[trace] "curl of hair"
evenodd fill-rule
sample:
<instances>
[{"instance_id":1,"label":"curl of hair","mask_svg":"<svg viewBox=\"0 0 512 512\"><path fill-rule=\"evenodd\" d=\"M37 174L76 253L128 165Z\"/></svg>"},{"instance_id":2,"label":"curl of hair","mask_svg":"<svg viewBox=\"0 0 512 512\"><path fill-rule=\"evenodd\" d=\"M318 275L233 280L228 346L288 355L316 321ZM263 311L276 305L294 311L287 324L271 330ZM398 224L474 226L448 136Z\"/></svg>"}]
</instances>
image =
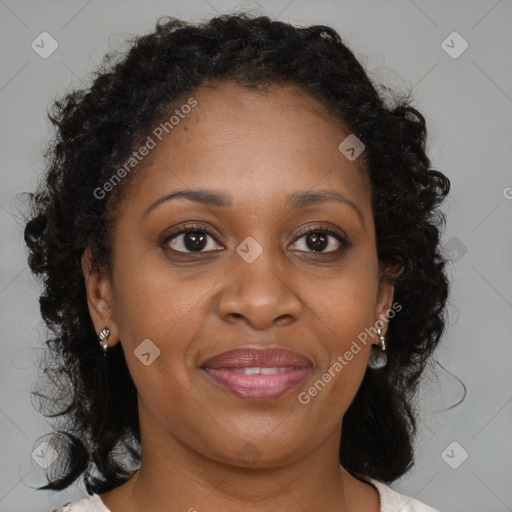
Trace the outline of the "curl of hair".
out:
<instances>
[{"instance_id":1,"label":"curl of hair","mask_svg":"<svg viewBox=\"0 0 512 512\"><path fill-rule=\"evenodd\" d=\"M439 244L444 215L436 209L449 191L450 181L440 172L431 169L425 150L427 131L424 117L403 98L388 106L352 52L333 28L325 26L296 27L264 16L254 17L242 13L220 16L203 23L191 24L169 17L158 19L155 32L132 39L129 51L116 59L108 54L89 88L72 92L56 103L48 115L57 132L46 153L49 163L38 191L32 195L32 211L24 229L30 268L44 283L39 305L42 316L52 335L47 341L54 373L68 380L63 388L70 404L58 409L53 385L53 416L63 419L60 432L71 440L61 459L59 474L41 489L63 490L86 472L86 489L101 493L119 486L131 473L115 451L117 447L137 465L141 461L136 392L119 343L104 357L88 311L81 259L86 247L91 249L96 267L109 269L111 252L110 236L115 222L115 208L131 180L141 171L135 170L101 201L93 193L107 181L160 121L198 87L228 80L253 90L272 84L296 85L313 97L365 144L362 169L370 179L379 260L397 260L404 268L400 275L387 278L395 287L394 299L403 309L389 321L387 340L389 365L378 371L367 370L358 393L344 416L339 462L354 474L362 474L389 483L404 474L413 464L413 441L416 428L413 397L421 375L444 330L443 312L449 288ZM89 476L93 469L100 477Z\"/></svg>"}]
</instances>

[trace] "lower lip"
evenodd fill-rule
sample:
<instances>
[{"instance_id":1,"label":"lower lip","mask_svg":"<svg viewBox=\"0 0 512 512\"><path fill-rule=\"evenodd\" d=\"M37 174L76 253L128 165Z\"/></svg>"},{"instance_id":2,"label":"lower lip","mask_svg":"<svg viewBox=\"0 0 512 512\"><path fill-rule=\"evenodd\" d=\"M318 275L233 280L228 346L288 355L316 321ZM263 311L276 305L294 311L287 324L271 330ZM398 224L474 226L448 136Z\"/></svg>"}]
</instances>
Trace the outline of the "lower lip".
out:
<instances>
[{"instance_id":1,"label":"lower lip","mask_svg":"<svg viewBox=\"0 0 512 512\"><path fill-rule=\"evenodd\" d=\"M254 400L265 400L276 399L280 397L296 387L307 377L310 372L310 367L290 369L284 372L268 375L247 375L228 369L220 369L204 368L205 373L210 377L219 385L240 398Z\"/></svg>"}]
</instances>

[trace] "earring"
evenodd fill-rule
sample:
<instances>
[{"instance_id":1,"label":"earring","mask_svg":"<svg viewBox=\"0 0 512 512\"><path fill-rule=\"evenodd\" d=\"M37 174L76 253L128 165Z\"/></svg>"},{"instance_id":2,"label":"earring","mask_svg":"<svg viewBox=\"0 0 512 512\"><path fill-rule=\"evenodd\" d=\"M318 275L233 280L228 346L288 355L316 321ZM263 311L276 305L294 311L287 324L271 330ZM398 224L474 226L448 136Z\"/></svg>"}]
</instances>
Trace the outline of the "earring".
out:
<instances>
[{"instance_id":1,"label":"earring","mask_svg":"<svg viewBox=\"0 0 512 512\"><path fill-rule=\"evenodd\" d=\"M377 332L379 336L379 340L378 344L373 344L371 348L370 359L369 357L368 367L372 369L379 369L384 367L387 363L387 356L386 351L385 338L382 334L382 330L378 327Z\"/></svg>"},{"instance_id":2,"label":"earring","mask_svg":"<svg viewBox=\"0 0 512 512\"><path fill-rule=\"evenodd\" d=\"M108 339L110 335L110 331L108 327L104 327L100 332L99 336L100 340L100 344L102 347L104 351L104 355L106 355L108 348L107 339Z\"/></svg>"}]
</instances>

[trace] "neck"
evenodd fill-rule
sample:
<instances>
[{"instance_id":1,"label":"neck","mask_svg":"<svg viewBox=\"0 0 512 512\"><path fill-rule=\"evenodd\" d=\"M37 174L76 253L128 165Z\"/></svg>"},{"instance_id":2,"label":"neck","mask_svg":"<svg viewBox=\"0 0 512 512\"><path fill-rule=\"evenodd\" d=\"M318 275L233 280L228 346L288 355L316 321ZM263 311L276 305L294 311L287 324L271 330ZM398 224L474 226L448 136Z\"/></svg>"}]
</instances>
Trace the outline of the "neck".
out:
<instances>
[{"instance_id":1,"label":"neck","mask_svg":"<svg viewBox=\"0 0 512 512\"><path fill-rule=\"evenodd\" d=\"M238 512L242 510L249 512L273 512L277 509L290 511L321 510L325 512L348 512L352 510L379 511L379 494L371 485L361 482L340 467L338 458L340 438L339 426L314 450L293 461L276 466L260 463L250 466L243 466L221 462L208 458L173 438L155 435L155 425L151 425L151 435L145 436L142 428L142 463L139 469L125 484L101 496L103 501L112 512L134 512L148 509L163 512L187 511L192 512Z\"/></svg>"}]
</instances>

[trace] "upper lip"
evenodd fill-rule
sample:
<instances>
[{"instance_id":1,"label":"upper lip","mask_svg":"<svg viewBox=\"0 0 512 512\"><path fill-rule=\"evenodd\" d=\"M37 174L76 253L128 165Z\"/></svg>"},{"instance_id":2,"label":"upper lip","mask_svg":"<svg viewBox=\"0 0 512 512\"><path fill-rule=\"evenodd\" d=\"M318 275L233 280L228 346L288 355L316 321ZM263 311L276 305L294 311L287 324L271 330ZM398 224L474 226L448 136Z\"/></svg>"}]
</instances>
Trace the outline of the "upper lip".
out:
<instances>
[{"instance_id":1,"label":"upper lip","mask_svg":"<svg viewBox=\"0 0 512 512\"><path fill-rule=\"evenodd\" d=\"M297 352L281 348L266 348L262 349L248 348L239 348L218 354L207 360L202 366L204 368L210 368L214 369L227 368L284 367L303 368L313 366L312 361L306 356Z\"/></svg>"}]
</instances>

